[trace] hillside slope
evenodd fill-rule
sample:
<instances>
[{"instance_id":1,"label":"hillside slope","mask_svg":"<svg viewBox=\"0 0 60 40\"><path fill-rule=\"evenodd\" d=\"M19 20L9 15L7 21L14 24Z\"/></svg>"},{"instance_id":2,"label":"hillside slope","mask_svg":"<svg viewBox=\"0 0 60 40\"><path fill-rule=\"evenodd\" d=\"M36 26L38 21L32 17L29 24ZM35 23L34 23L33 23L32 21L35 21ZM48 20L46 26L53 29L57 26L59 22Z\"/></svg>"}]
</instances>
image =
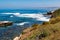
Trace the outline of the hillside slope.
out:
<instances>
[{"instance_id":1,"label":"hillside slope","mask_svg":"<svg viewBox=\"0 0 60 40\"><path fill-rule=\"evenodd\" d=\"M60 40L60 9L56 10L52 13L52 15L54 17L51 18L49 22L45 22L42 24L35 24L31 27L24 30L23 31L20 37L19 36L19 40Z\"/></svg>"}]
</instances>

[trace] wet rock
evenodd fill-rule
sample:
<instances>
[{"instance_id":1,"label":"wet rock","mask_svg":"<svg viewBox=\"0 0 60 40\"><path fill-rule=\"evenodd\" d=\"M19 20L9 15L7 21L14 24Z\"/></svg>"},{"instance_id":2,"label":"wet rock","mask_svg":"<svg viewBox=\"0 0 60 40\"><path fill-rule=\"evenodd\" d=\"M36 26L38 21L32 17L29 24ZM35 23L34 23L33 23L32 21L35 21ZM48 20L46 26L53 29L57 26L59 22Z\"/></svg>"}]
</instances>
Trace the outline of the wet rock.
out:
<instances>
[{"instance_id":1,"label":"wet rock","mask_svg":"<svg viewBox=\"0 0 60 40\"><path fill-rule=\"evenodd\" d=\"M2 27L11 26L13 23L9 21L0 21L0 27Z\"/></svg>"}]
</instances>

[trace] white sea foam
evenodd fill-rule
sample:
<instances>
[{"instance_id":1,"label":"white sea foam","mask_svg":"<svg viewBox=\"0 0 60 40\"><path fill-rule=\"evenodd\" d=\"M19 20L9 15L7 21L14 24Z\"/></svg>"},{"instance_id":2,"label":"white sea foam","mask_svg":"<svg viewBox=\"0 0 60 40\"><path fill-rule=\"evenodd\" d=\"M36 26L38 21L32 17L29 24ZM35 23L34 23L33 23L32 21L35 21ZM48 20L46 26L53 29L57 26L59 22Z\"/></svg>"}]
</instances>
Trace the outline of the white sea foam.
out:
<instances>
[{"instance_id":1,"label":"white sea foam","mask_svg":"<svg viewBox=\"0 0 60 40\"><path fill-rule=\"evenodd\" d=\"M30 22L23 22L21 23L16 24L18 25L23 25L28 23Z\"/></svg>"},{"instance_id":2,"label":"white sea foam","mask_svg":"<svg viewBox=\"0 0 60 40\"><path fill-rule=\"evenodd\" d=\"M49 21L51 19L47 17L49 16L46 17L45 18L43 14L19 14L21 15L16 15L14 16L21 17L25 17L30 18L34 18L38 21Z\"/></svg>"},{"instance_id":3,"label":"white sea foam","mask_svg":"<svg viewBox=\"0 0 60 40\"><path fill-rule=\"evenodd\" d=\"M49 21L50 19L49 17L47 20L47 17L44 17L40 18L36 18L37 21Z\"/></svg>"},{"instance_id":4,"label":"white sea foam","mask_svg":"<svg viewBox=\"0 0 60 40\"><path fill-rule=\"evenodd\" d=\"M13 15L17 15L17 16L21 14L19 13L2 13L0 14L11 15L12 14Z\"/></svg>"},{"instance_id":5,"label":"white sea foam","mask_svg":"<svg viewBox=\"0 0 60 40\"><path fill-rule=\"evenodd\" d=\"M17 17L22 17L33 18L37 20L38 21L49 21L51 19L47 17L49 16L45 17L44 16L43 14L31 14L27 13L23 14L17 13L3 13L6 14L12 14ZM9 16L12 17L14 16Z\"/></svg>"}]
</instances>

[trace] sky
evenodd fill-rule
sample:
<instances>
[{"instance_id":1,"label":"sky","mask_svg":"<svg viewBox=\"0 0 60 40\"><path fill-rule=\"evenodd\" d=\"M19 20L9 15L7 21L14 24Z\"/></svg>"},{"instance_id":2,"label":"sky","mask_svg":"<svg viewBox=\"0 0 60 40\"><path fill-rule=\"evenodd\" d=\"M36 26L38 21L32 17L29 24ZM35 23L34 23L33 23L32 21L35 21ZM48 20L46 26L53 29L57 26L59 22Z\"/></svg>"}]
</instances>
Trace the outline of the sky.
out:
<instances>
[{"instance_id":1,"label":"sky","mask_svg":"<svg viewBox=\"0 0 60 40\"><path fill-rule=\"evenodd\" d=\"M60 0L0 0L0 9L3 8L16 8L14 9L21 8L32 8L45 7L60 7Z\"/></svg>"}]
</instances>

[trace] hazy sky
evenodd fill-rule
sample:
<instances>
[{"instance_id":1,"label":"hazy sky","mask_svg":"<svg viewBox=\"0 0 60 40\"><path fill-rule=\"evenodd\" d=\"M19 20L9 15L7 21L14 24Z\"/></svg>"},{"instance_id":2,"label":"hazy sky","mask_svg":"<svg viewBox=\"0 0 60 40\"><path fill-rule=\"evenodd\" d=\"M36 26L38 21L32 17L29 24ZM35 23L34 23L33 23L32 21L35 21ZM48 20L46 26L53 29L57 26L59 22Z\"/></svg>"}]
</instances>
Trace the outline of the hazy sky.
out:
<instances>
[{"instance_id":1,"label":"hazy sky","mask_svg":"<svg viewBox=\"0 0 60 40\"><path fill-rule=\"evenodd\" d=\"M0 0L0 8L26 8L35 7L33 8L38 7L60 7L60 0Z\"/></svg>"}]
</instances>

